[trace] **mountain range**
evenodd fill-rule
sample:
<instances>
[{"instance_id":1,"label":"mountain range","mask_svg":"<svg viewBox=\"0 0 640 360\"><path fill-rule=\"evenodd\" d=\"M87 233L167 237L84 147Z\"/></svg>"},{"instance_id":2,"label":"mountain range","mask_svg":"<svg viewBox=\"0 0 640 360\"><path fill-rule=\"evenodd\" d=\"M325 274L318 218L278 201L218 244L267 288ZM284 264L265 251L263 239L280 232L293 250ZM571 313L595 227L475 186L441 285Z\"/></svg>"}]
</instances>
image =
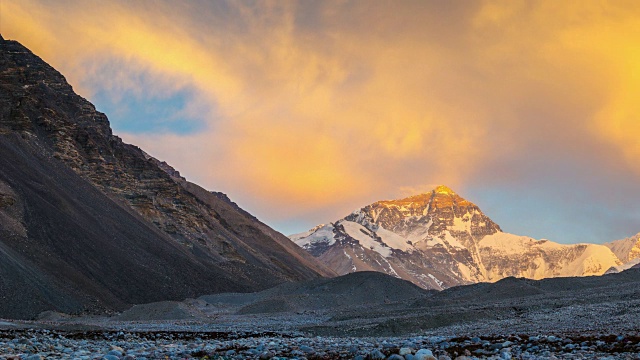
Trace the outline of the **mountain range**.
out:
<instances>
[{"instance_id":1,"label":"mountain range","mask_svg":"<svg viewBox=\"0 0 640 360\"><path fill-rule=\"evenodd\" d=\"M0 35L0 318L30 318L45 310L54 310L69 313L119 311L133 304L164 300L178 300L210 293L258 291L285 282L312 279L335 274L289 240L231 202L226 195L209 191L188 181L169 165L150 156L137 147L127 144L113 134L107 117L74 91L61 74L18 42L6 40Z\"/></svg>"},{"instance_id":2,"label":"mountain range","mask_svg":"<svg viewBox=\"0 0 640 360\"><path fill-rule=\"evenodd\" d=\"M331 223L319 225L304 233L291 235L291 239L340 275L360 271L378 271L410 281L423 288L440 290L454 286L482 282L493 282L511 276L535 279L576 276L601 275L607 271L616 272L619 266L640 257L640 234L634 237L602 245L594 244L574 244L568 245L506 233L474 204L463 198L446 186L438 186L430 192L402 199L377 202L359 209L343 218Z\"/></svg>"}]
</instances>

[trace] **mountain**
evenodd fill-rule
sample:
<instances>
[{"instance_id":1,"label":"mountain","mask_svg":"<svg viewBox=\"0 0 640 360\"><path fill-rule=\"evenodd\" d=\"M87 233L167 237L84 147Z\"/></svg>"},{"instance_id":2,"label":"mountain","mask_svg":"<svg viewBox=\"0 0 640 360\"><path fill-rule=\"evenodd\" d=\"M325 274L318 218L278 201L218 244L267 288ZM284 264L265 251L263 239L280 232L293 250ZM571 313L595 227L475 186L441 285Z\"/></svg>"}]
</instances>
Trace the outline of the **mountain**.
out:
<instances>
[{"instance_id":1,"label":"mountain","mask_svg":"<svg viewBox=\"0 0 640 360\"><path fill-rule=\"evenodd\" d=\"M605 274L619 273L620 272L633 268L638 268L638 267L640 263L640 258L639 258L632 260L621 265L617 266L613 266L606 271Z\"/></svg>"},{"instance_id":2,"label":"mountain","mask_svg":"<svg viewBox=\"0 0 640 360\"><path fill-rule=\"evenodd\" d=\"M71 313L121 310L132 304L166 300L178 300L210 293L256 291L289 281L307 280L335 274L283 235L265 225L230 201L224 194L211 192L187 181L173 168L113 135L107 117L86 100L75 93L62 75L18 42L0 38L0 318L30 318L47 309Z\"/></svg>"},{"instance_id":3,"label":"mountain","mask_svg":"<svg viewBox=\"0 0 640 360\"><path fill-rule=\"evenodd\" d=\"M620 259L623 264L619 266L615 266L607 270L607 273L615 273L623 271L632 267L640 263L640 233L639 233L631 237L606 243L604 245L611 249L612 252Z\"/></svg>"},{"instance_id":4,"label":"mountain","mask_svg":"<svg viewBox=\"0 0 640 360\"><path fill-rule=\"evenodd\" d=\"M624 263L640 258L640 233L628 238L614 241L609 243L605 243L604 245L611 249L612 252Z\"/></svg>"},{"instance_id":5,"label":"mountain","mask_svg":"<svg viewBox=\"0 0 640 360\"><path fill-rule=\"evenodd\" d=\"M412 282L426 289L443 289L457 285L499 280L511 276L539 279L548 277L598 275L621 263L610 249L603 245L587 244L566 245L506 233L474 204L464 199L446 186L439 186L430 192L398 200L380 201L364 207L333 223L320 225L307 232L290 236L294 242L305 249L339 274L369 270L383 272Z\"/></svg>"}]
</instances>

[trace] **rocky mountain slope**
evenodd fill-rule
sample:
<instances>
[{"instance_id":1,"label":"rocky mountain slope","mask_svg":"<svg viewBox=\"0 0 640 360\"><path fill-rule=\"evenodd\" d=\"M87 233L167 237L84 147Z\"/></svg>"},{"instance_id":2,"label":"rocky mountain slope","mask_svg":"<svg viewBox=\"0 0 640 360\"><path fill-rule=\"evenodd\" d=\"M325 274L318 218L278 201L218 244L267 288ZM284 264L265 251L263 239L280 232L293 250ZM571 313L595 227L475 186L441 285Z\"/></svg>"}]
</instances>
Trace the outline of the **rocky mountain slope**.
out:
<instances>
[{"instance_id":1,"label":"rocky mountain slope","mask_svg":"<svg viewBox=\"0 0 640 360\"><path fill-rule=\"evenodd\" d=\"M182 178L176 170L113 135L107 117L86 100L75 93L62 75L16 41L6 41L0 35L0 317L31 317L46 309L70 312L118 310L134 303L178 299L211 293L234 291L255 291L289 281L306 280L334 274L283 235L271 229L233 203L223 194L210 192Z\"/></svg>"},{"instance_id":2,"label":"rocky mountain slope","mask_svg":"<svg viewBox=\"0 0 640 360\"><path fill-rule=\"evenodd\" d=\"M636 265L640 264L640 233L639 233L631 237L606 243L604 245L611 249L612 252L620 259L623 264L619 266L615 266L606 271L609 273L614 273L623 271L631 268Z\"/></svg>"},{"instance_id":3,"label":"rocky mountain slope","mask_svg":"<svg viewBox=\"0 0 640 360\"><path fill-rule=\"evenodd\" d=\"M383 272L412 282L426 289L442 289L457 285L489 281L496 281L509 276L524 277L535 279L564 276L601 275L608 269L621 263L611 250L604 245L586 244L566 245L505 233L474 204L461 197L446 186L439 186L431 192L397 200L381 201L364 207L333 223L318 226L305 233L293 235L289 237L339 274L368 270Z\"/></svg>"},{"instance_id":4,"label":"rocky mountain slope","mask_svg":"<svg viewBox=\"0 0 640 360\"><path fill-rule=\"evenodd\" d=\"M640 233L628 238L614 241L609 243L605 243L604 245L611 249L614 254L624 263L626 263L640 258Z\"/></svg>"}]
</instances>

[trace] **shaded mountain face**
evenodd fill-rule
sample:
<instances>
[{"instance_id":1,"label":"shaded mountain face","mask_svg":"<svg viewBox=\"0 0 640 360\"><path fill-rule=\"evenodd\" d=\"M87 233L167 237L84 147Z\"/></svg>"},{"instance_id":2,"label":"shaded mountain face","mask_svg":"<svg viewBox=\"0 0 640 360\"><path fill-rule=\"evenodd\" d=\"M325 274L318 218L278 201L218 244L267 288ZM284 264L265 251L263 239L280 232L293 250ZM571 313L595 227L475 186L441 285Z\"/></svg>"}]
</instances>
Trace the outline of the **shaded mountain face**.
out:
<instances>
[{"instance_id":1,"label":"shaded mountain face","mask_svg":"<svg viewBox=\"0 0 640 360\"><path fill-rule=\"evenodd\" d=\"M232 202L223 194L210 192L184 179L173 168L113 135L107 117L86 100L75 93L63 76L19 43L0 39L0 317L31 317L44 310L71 312L119 310L130 304L164 300L175 300L210 293L234 291L257 291L283 282L311 279L335 274L284 236L265 225Z\"/></svg>"},{"instance_id":2,"label":"shaded mountain face","mask_svg":"<svg viewBox=\"0 0 640 360\"><path fill-rule=\"evenodd\" d=\"M591 244L563 245L546 240L538 240L506 233L474 204L464 199L446 186L439 186L430 192L398 200L380 201L364 207L333 223L320 225L305 233L292 235L291 239L340 274L370 270L383 272L412 282L426 289L442 289L457 285L488 281L495 281L511 276L539 279L548 277L598 275L621 262L606 246Z\"/></svg>"}]
</instances>

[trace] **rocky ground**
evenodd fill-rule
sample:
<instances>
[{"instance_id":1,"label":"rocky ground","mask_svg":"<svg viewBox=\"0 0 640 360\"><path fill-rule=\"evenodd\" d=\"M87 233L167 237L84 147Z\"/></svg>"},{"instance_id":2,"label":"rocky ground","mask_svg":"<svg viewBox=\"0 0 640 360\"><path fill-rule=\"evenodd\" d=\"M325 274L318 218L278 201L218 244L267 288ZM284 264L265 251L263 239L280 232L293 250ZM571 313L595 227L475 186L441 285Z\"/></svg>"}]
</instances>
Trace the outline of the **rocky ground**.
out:
<instances>
[{"instance_id":1,"label":"rocky ground","mask_svg":"<svg viewBox=\"0 0 640 360\"><path fill-rule=\"evenodd\" d=\"M337 278L282 285L259 293L209 295L180 302L165 302L139 305L112 317L88 316L72 316L49 312L32 321L0 321L0 358L27 359L181 359L186 358L229 359L271 359L275 358L318 359L465 359L469 358L524 359L640 359L640 270L631 269L622 273L599 277L550 279L539 281L509 278L493 284L479 284L454 288L440 292L422 290L408 282L378 273L357 273Z\"/></svg>"},{"instance_id":2,"label":"rocky ground","mask_svg":"<svg viewBox=\"0 0 640 360\"><path fill-rule=\"evenodd\" d=\"M68 332L38 329L0 331L0 359L100 359L107 360L130 359L186 359L190 358L227 359L404 359L465 359L482 358L505 359L640 359L640 337L633 335L586 336L531 336L525 335L462 337L450 338L439 336L394 337L390 338L310 337L284 333L216 332L188 332L72 331Z\"/></svg>"}]
</instances>

